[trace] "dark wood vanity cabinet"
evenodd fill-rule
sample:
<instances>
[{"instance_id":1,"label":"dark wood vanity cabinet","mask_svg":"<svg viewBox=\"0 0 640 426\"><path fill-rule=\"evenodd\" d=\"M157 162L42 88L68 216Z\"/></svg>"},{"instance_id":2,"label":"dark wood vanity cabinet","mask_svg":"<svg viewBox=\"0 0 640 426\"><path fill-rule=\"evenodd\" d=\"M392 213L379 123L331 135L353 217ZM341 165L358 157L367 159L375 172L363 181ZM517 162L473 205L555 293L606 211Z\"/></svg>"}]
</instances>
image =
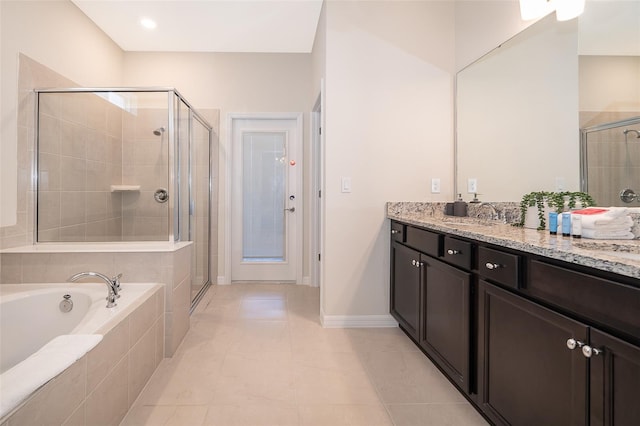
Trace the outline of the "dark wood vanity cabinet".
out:
<instances>
[{"instance_id":1,"label":"dark wood vanity cabinet","mask_svg":"<svg viewBox=\"0 0 640 426\"><path fill-rule=\"evenodd\" d=\"M496 425L586 425L587 369L588 362L579 349L569 350L566 343L569 338L586 343L589 329L584 325L482 280L479 284L479 325L478 329L479 401L482 410Z\"/></svg>"},{"instance_id":2,"label":"dark wood vanity cabinet","mask_svg":"<svg viewBox=\"0 0 640 426\"><path fill-rule=\"evenodd\" d=\"M418 340L418 334L420 319L420 288L421 284L420 253L417 251L394 241L391 248L391 287L390 298L391 303L390 310L392 315L414 340Z\"/></svg>"},{"instance_id":3,"label":"dark wood vanity cabinet","mask_svg":"<svg viewBox=\"0 0 640 426\"><path fill-rule=\"evenodd\" d=\"M591 329L590 336L590 345L599 352L591 355L589 372L590 382L590 426L624 425L625 426L640 425L640 399L638 395L640 387L640 348L595 329Z\"/></svg>"},{"instance_id":4,"label":"dark wood vanity cabinet","mask_svg":"<svg viewBox=\"0 0 640 426\"><path fill-rule=\"evenodd\" d=\"M419 344L458 386L467 393L471 392L470 383L470 328L471 296L471 273L458 269L428 256L422 256L421 316Z\"/></svg>"},{"instance_id":5,"label":"dark wood vanity cabinet","mask_svg":"<svg viewBox=\"0 0 640 426\"><path fill-rule=\"evenodd\" d=\"M399 223L392 221L392 238L391 311L402 327L488 420L497 425L545 425L640 426L640 284L638 280L497 246Z\"/></svg>"},{"instance_id":6,"label":"dark wood vanity cabinet","mask_svg":"<svg viewBox=\"0 0 640 426\"><path fill-rule=\"evenodd\" d=\"M408 335L414 339L443 371L465 392L470 392L470 329L471 273L452 266L438 259L446 246L442 235L410 226L403 230L396 225L392 226L394 238L391 248L391 313ZM456 255L455 262L470 262L469 250L465 247L464 254ZM405 236L402 244L398 238L402 231Z\"/></svg>"}]
</instances>

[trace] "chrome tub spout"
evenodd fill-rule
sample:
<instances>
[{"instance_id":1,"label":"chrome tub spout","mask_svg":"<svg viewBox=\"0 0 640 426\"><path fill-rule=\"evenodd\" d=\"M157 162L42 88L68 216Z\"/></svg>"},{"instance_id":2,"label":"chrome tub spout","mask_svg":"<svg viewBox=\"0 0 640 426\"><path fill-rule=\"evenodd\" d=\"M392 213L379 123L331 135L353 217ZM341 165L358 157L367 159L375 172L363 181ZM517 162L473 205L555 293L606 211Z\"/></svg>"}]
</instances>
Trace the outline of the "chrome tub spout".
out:
<instances>
[{"instance_id":1,"label":"chrome tub spout","mask_svg":"<svg viewBox=\"0 0 640 426\"><path fill-rule=\"evenodd\" d=\"M113 278L110 278L103 274L96 272L81 272L70 277L67 281L74 282L84 278L91 277L95 277L99 278L103 280L107 286L108 290L107 303L106 308L111 308L117 306L116 299L120 297L119 293L120 287L119 278L123 275L120 274Z\"/></svg>"}]
</instances>

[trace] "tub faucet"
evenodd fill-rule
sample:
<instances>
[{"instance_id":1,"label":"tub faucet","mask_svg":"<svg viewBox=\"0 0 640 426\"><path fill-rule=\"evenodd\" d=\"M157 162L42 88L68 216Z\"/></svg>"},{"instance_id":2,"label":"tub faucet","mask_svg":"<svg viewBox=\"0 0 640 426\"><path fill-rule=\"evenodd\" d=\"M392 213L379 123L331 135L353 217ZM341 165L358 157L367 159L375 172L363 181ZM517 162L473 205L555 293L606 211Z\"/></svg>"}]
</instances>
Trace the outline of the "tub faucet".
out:
<instances>
[{"instance_id":1,"label":"tub faucet","mask_svg":"<svg viewBox=\"0 0 640 426\"><path fill-rule=\"evenodd\" d=\"M110 278L103 274L96 272L81 272L74 275L69 278L68 281L73 282L84 278L91 277L97 277L103 280L107 286L108 290L107 303L106 307L109 308L113 307L117 305L116 300L119 296L119 290L120 286L119 279L122 274L120 274L113 278Z\"/></svg>"}]
</instances>

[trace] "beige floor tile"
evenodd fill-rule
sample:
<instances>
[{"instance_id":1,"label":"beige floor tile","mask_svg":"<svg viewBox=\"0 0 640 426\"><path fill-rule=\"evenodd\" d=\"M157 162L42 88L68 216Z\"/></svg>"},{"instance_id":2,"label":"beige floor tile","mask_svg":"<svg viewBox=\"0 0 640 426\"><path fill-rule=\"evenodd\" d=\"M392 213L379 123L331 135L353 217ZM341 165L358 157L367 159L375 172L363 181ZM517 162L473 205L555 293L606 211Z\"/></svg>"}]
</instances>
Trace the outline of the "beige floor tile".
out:
<instances>
[{"instance_id":1,"label":"beige floor tile","mask_svg":"<svg viewBox=\"0 0 640 426\"><path fill-rule=\"evenodd\" d=\"M375 405L330 404L305 404L299 406L300 422L300 426L394 426L384 406L379 404Z\"/></svg>"},{"instance_id":2,"label":"beige floor tile","mask_svg":"<svg viewBox=\"0 0 640 426\"><path fill-rule=\"evenodd\" d=\"M349 333L353 338L357 351L370 352L382 352L391 351L396 352L400 351L419 352L419 348L398 328L361 328L357 329L349 329Z\"/></svg>"},{"instance_id":3,"label":"beige floor tile","mask_svg":"<svg viewBox=\"0 0 640 426\"><path fill-rule=\"evenodd\" d=\"M230 346L229 352L249 354L271 352L282 352L291 353L291 343L289 326L286 321L245 321L237 324L237 329L238 334Z\"/></svg>"},{"instance_id":4,"label":"beige floor tile","mask_svg":"<svg viewBox=\"0 0 640 426\"><path fill-rule=\"evenodd\" d=\"M297 400L299 404L379 404L379 399L374 385L367 375L348 372L309 367L299 367L296 372L295 385Z\"/></svg>"},{"instance_id":5,"label":"beige floor tile","mask_svg":"<svg viewBox=\"0 0 640 426\"><path fill-rule=\"evenodd\" d=\"M121 426L198 426L203 424L208 408L206 405L196 405L192 406L134 406L120 425Z\"/></svg>"},{"instance_id":6,"label":"beige floor tile","mask_svg":"<svg viewBox=\"0 0 640 426\"><path fill-rule=\"evenodd\" d=\"M464 398L431 362L420 352L373 352L366 354L367 360L367 368L384 403L443 403L466 402Z\"/></svg>"},{"instance_id":7,"label":"beige floor tile","mask_svg":"<svg viewBox=\"0 0 640 426\"><path fill-rule=\"evenodd\" d=\"M229 353L225 359L220 377L216 384L213 400L213 404L236 404L275 403L295 404L294 379L291 354L279 352L263 352L265 353L242 354Z\"/></svg>"},{"instance_id":8,"label":"beige floor tile","mask_svg":"<svg viewBox=\"0 0 640 426\"><path fill-rule=\"evenodd\" d=\"M319 289L288 284L243 283L226 286L212 286L191 317L191 327L173 358L163 360L129 413L122 425L168 425L277 426L298 425L311 426L444 425L467 426L484 425L484 421L439 371L399 329L324 329L319 323Z\"/></svg>"},{"instance_id":9,"label":"beige floor tile","mask_svg":"<svg viewBox=\"0 0 640 426\"><path fill-rule=\"evenodd\" d=\"M387 406L394 422L395 426L422 426L427 425L450 426L483 426L488 424L480 414L468 403L462 403L458 404L391 404Z\"/></svg>"},{"instance_id":10,"label":"beige floor tile","mask_svg":"<svg viewBox=\"0 0 640 426\"><path fill-rule=\"evenodd\" d=\"M324 329L318 323L308 322L304 323L300 322L296 322L291 324L291 345L294 353L305 351L322 352L356 352L356 344L349 330L336 328L330 329Z\"/></svg>"},{"instance_id":11,"label":"beige floor tile","mask_svg":"<svg viewBox=\"0 0 640 426\"><path fill-rule=\"evenodd\" d=\"M283 298L259 299L248 298L242 301L239 314L242 319L255 320L287 320L286 298L282 297Z\"/></svg>"},{"instance_id":12,"label":"beige floor tile","mask_svg":"<svg viewBox=\"0 0 640 426\"><path fill-rule=\"evenodd\" d=\"M299 421L297 409L296 405L284 405L258 404L245 405L226 404L222 405L210 405L204 423L207 426L295 426L299 425Z\"/></svg>"}]
</instances>

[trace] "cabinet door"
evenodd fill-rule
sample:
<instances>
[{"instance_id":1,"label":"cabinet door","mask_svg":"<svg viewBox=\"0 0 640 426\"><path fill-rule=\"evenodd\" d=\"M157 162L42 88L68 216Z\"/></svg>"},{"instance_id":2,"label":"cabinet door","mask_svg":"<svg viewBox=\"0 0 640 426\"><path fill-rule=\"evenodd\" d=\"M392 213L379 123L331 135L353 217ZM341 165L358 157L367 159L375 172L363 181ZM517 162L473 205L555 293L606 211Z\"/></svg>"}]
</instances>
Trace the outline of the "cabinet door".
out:
<instances>
[{"instance_id":1,"label":"cabinet door","mask_svg":"<svg viewBox=\"0 0 640 426\"><path fill-rule=\"evenodd\" d=\"M640 404L638 398L638 389L640 385L640 347L634 346L595 329L591 330L590 346L594 348L590 360L590 388L591 392L590 403L590 426L635 426L640 425Z\"/></svg>"},{"instance_id":2,"label":"cabinet door","mask_svg":"<svg viewBox=\"0 0 640 426\"><path fill-rule=\"evenodd\" d=\"M587 405L587 360L579 348L580 343L587 342L588 329L584 324L577 322L481 280L479 284L479 325L478 329L479 385L479 400L482 410L497 424L526 425L585 425ZM573 350L568 349L566 341L571 338L579 343Z\"/></svg>"},{"instance_id":3,"label":"cabinet door","mask_svg":"<svg viewBox=\"0 0 640 426\"><path fill-rule=\"evenodd\" d=\"M393 241L391 251L391 302L390 311L393 316L407 332L416 340L418 339L420 291L420 254L416 251Z\"/></svg>"},{"instance_id":4,"label":"cabinet door","mask_svg":"<svg viewBox=\"0 0 640 426\"><path fill-rule=\"evenodd\" d=\"M420 344L432 358L465 392L469 393L470 325L471 274L448 265L427 256L421 256L423 272L422 301L422 313L420 333Z\"/></svg>"}]
</instances>

